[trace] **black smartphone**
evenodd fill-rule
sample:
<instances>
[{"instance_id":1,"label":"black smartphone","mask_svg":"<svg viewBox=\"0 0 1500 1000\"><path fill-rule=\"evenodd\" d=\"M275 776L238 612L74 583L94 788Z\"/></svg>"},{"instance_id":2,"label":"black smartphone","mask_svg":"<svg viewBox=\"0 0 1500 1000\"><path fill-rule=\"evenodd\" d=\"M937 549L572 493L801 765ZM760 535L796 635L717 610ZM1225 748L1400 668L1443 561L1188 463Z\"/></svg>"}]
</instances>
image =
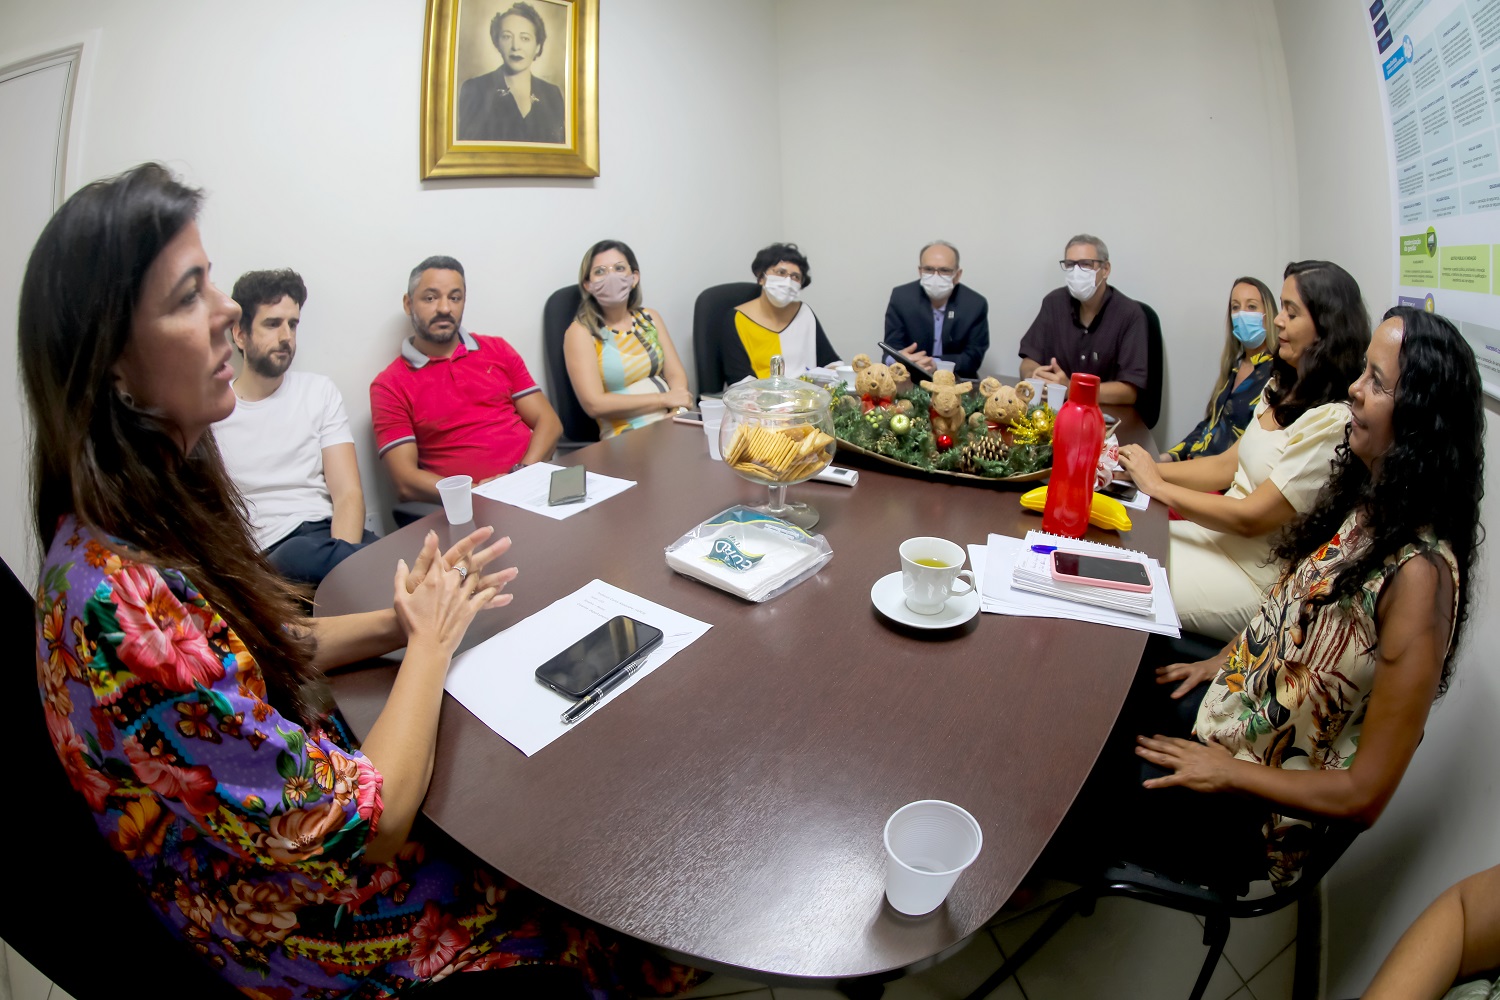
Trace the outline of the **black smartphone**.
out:
<instances>
[{"instance_id":1,"label":"black smartphone","mask_svg":"<svg viewBox=\"0 0 1500 1000\"><path fill-rule=\"evenodd\" d=\"M898 348L885 341L881 341L877 344L886 354L894 356L904 365L908 367L910 375L910 369L915 369L918 374L926 372L931 373L929 369L913 360L907 353L908 348Z\"/></svg>"},{"instance_id":2,"label":"black smartphone","mask_svg":"<svg viewBox=\"0 0 1500 1000\"><path fill-rule=\"evenodd\" d=\"M1125 503L1133 502L1138 495L1138 488L1132 484L1116 479L1098 492Z\"/></svg>"},{"instance_id":3,"label":"black smartphone","mask_svg":"<svg viewBox=\"0 0 1500 1000\"><path fill-rule=\"evenodd\" d=\"M536 679L549 688L569 698L580 699L619 670L624 668L659 645L663 637L662 631L650 625L625 616L617 616L593 631L536 669Z\"/></svg>"},{"instance_id":4,"label":"black smartphone","mask_svg":"<svg viewBox=\"0 0 1500 1000\"><path fill-rule=\"evenodd\" d=\"M586 471L584 466L577 465L557 469L551 474L548 503L551 506L579 502L586 498Z\"/></svg>"}]
</instances>

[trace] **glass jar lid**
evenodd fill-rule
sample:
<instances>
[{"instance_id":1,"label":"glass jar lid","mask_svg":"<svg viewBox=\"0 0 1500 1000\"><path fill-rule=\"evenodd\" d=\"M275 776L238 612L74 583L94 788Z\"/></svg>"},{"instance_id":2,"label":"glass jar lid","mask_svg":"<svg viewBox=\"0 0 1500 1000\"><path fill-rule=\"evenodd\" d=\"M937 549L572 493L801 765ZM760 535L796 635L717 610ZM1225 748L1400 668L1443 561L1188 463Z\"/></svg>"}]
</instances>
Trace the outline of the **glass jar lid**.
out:
<instances>
[{"instance_id":1,"label":"glass jar lid","mask_svg":"<svg viewBox=\"0 0 1500 1000\"><path fill-rule=\"evenodd\" d=\"M772 357L771 372L769 377L729 388L723 395L725 407L738 413L760 413L790 415L820 415L830 411L832 397L828 391L806 380L782 375L783 367L781 355Z\"/></svg>"}]
</instances>

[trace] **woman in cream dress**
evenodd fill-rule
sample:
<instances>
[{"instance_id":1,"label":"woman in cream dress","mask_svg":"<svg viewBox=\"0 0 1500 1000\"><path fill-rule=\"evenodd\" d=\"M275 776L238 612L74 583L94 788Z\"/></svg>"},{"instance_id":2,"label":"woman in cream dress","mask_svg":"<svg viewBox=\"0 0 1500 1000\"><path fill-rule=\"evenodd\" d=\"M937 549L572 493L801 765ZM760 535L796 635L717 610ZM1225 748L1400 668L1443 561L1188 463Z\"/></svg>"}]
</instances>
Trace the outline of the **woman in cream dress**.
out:
<instances>
[{"instance_id":1,"label":"woman in cream dress","mask_svg":"<svg viewBox=\"0 0 1500 1000\"><path fill-rule=\"evenodd\" d=\"M1184 520L1172 522L1169 573L1173 598L1184 628L1226 641L1245 627L1278 573L1270 558L1271 535L1294 517L1311 509L1330 472L1336 449L1343 443L1348 416L1347 387L1359 376L1371 330L1357 283L1338 265L1322 261L1301 261L1286 267L1281 310L1276 317L1277 351L1274 374L1243 436L1228 451L1189 462L1158 462L1144 449L1133 444L1121 450L1121 461L1144 493L1171 506Z\"/></svg>"}]
</instances>

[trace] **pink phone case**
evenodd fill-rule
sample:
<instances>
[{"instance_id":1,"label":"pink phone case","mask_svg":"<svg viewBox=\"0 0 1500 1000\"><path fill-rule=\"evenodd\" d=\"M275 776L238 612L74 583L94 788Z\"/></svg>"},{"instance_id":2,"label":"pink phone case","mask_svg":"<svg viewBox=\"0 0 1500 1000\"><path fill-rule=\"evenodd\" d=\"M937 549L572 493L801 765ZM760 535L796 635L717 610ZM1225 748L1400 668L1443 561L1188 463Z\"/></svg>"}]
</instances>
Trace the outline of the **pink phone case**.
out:
<instances>
[{"instance_id":1,"label":"pink phone case","mask_svg":"<svg viewBox=\"0 0 1500 1000\"><path fill-rule=\"evenodd\" d=\"M1092 577L1067 575L1059 572L1056 565L1056 555L1063 554L1086 555L1082 553L1065 553L1053 552L1049 564L1052 578L1057 581L1071 584L1142 593L1152 592L1151 584L1142 585L1108 580ZM1144 565L1135 560L1098 556L1087 554L1089 558L1139 565ZM1149 568L1147 574L1149 579Z\"/></svg>"}]
</instances>

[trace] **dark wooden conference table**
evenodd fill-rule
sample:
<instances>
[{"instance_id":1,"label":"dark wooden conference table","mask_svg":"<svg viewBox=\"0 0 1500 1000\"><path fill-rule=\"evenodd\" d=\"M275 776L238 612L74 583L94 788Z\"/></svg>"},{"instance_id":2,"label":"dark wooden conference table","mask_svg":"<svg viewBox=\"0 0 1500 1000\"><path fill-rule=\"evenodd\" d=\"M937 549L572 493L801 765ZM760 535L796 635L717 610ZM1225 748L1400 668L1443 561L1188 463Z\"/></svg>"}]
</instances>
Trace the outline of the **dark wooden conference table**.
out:
<instances>
[{"instance_id":1,"label":"dark wooden conference table","mask_svg":"<svg viewBox=\"0 0 1500 1000\"><path fill-rule=\"evenodd\" d=\"M1145 642L1145 633L1086 623L983 614L948 632L919 632L892 625L873 608L869 594L876 579L899 569L897 545L912 535L938 535L964 545L1040 527L1040 516L1020 510L1015 492L889 475L849 454L834 460L862 469L857 487L809 483L790 488L790 497L814 503L835 556L816 576L768 603L753 605L668 570L662 549L698 522L736 503L763 503L767 493L709 457L701 428L665 421L554 460L637 482L635 488L560 522L476 496L475 520L513 538L514 602L475 618L465 649L597 578L713 625L706 635L529 759L450 697L444 700L426 816L476 855L559 905L708 968L774 980L860 977L919 966L985 926L1028 872L1075 797L1117 716ZM883 825L895 808L924 797L950 800L967 808L983 827L983 851L937 912L906 918L885 904ZM388 607L396 558L412 559L429 527L447 544L463 536L438 513L390 535L342 562L317 590L318 613L328 615ZM396 666L386 663L334 676L335 699L358 735L367 733L390 692ZM1166 509L1154 502L1124 537L1091 529L1090 536L1166 559ZM1119 439L1156 449L1150 433L1129 408L1106 408L1120 416Z\"/></svg>"}]
</instances>

